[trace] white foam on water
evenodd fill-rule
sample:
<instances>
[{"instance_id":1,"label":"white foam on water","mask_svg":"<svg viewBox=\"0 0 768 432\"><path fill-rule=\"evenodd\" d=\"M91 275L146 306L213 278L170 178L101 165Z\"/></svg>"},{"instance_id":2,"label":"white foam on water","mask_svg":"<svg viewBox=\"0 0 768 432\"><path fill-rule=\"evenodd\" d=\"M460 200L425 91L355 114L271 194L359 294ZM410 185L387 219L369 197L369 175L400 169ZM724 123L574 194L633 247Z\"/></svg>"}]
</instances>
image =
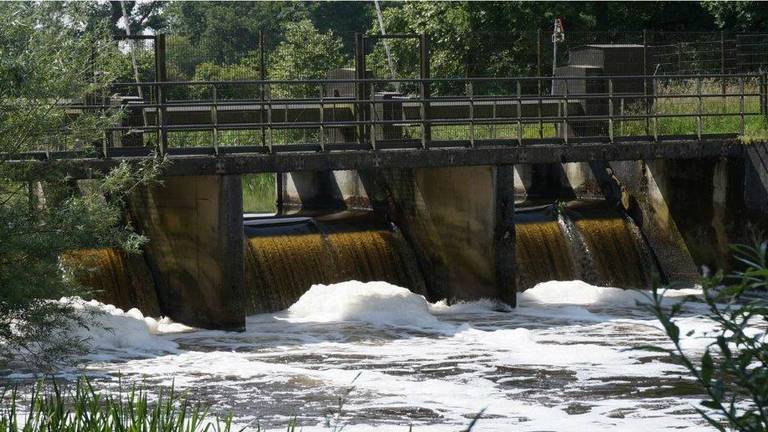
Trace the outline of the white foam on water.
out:
<instances>
[{"instance_id":1,"label":"white foam on water","mask_svg":"<svg viewBox=\"0 0 768 432\"><path fill-rule=\"evenodd\" d=\"M474 431L582 431L610 431L701 430L703 422L691 407L701 396L668 390L685 383L685 371L656 353L635 349L645 345L670 346L650 312L636 305L648 293L592 286L579 281L543 283L519 295L518 309L502 313L495 301L429 304L423 297L384 282L350 282L328 285L315 285L286 312L249 316L245 333L198 330L167 334L164 323L155 324L133 311L124 312L99 304L108 325L127 329L125 339L93 329L96 346L108 347L111 356L89 362L88 373L141 380L148 384L189 389L212 404L214 412L233 411L238 425L259 424L270 430L282 430L295 414L305 431L326 430L323 419L354 381L354 389L347 394L342 420L350 431L407 430L412 423L415 431L461 430L480 409L487 409ZM695 329L696 335L684 338L684 346L694 354L703 349L713 328L693 307L680 321L682 334ZM698 289L671 292L673 298L701 293ZM135 356L139 345L145 355Z\"/></svg>"},{"instance_id":2,"label":"white foam on water","mask_svg":"<svg viewBox=\"0 0 768 432\"><path fill-rule=\"evenodd\" d=\"M159 319L144 316L141 311L135 308L125 311L112 305L99 302L95 300L86 301L77 297L61 298L59 302L71 305L80 314L88 318L88 327L72 325L70 329L70 337L85 341L95 355L105 351L119 351L137 354L163 352L176 352L178 345L171 340L155 337L159 335L169 334L193 330L192 328L172 321L166 317Z\"/></svg>"},{"instance_id":3,"label":"white foam on water","mask_svg":"<svg viewBox=\"0 0 768 432\"><path fill-rule=\"evenodd\" d=\"M384 282L368 282L349 281L330 285L315 284L287 310L290 320L308 322L330 322L357 321L377 325L432 327L440 324L439 320L429 312L429 304L423 296L414 293L407 289Z\"/></svg>"}]
</instances>

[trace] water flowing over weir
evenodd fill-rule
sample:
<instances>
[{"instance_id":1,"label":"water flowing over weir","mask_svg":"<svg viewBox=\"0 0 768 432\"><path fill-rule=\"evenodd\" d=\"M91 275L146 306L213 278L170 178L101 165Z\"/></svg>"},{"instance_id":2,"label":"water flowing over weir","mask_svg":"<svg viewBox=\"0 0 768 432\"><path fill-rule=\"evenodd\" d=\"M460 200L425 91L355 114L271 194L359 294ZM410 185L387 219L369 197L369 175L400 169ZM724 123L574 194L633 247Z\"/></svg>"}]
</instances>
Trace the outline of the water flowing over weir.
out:
<instances>
[{"instance_id":1,"label":"water flowing over weir","mask_svg":"<svg viewBox=\"0 0 768 432\"><path fill-rule=\"evenodd\" d=\"M147 316L161 316L161 311L151 272L143 256L139 255L129 255L119 250L112 248L95 248L69 252L62 257L62 264L72 270L76 279L83 285L92 289L94 298L105 303L114 305L125 310L135 307L139 309Z\"/></svg>"},{"instance_id":2,"label":"water flowing over weir","mask_svg":"<svg viewBox=\"0 0 768 432\"><path fill-rule=\"evenodd\" d=\"M516 215L517 265L519 287L522 291L546 280L569 280L580 279L594 284L627 288L649 288L658 270L650 249L632 220L617 209L602 201L575 201L563 206L561 211L557 211L554 204L534 206L521 205Z\"/></svg>"},{"instance_id":3,"label":"water flowing over weir","mask_svg":"<svg viewBox=\"0 0 768 432\"><path fill-rule=\"evenodd\" d=\"M311 285L320 283L329 284L348 280L371 281L385 281L408 288L417 293L426 295L423 279L415 263L412 251L397 229L372 220L364 215L352 215L351 217L291 218L246 221L245 229L248 243L246 253L246 310L248 314L283 310L293 304Z\"/></svg>"}]
</instances>

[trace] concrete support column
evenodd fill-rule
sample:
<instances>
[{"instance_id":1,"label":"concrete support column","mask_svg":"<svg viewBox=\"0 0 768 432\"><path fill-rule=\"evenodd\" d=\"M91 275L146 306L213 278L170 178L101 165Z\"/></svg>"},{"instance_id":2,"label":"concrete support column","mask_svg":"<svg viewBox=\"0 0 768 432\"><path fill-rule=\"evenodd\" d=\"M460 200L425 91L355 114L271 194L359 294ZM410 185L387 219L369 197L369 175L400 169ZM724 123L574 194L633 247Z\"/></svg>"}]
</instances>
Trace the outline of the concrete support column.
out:
<instances>
[{"instance_id":1,"label":"concrete support column","mask_svg":"<svg viewBox=\"0 0 768 432\"><path fill-rule=\"evenodd\" d=\"M356 171L306 171L278 174L283 176L282 187L278 192L282 197L282 202L286 212L293 212L301 210L308 211L325 211L342 210L350 208L368 208L370 204L364 185Z\"/></svg>"},{"instance_id":2,"label":"concrete support column","mask_svg":"<svg viewBox=\"0 0 768 432\"><path fill-rule=\"evenodd\" d=\"M198 327L214 329L241 330L245 328L245 315L243 306L244 244L242 213L242 183L239 175L216 175L212 176L190 176L165 178L163 184L149 187L136 194L131 203L133 217L139 228L150 240L146 250L149 262L158 285L158 299L163 314L178 322Z\"/></svg>"},{"instance_id":3,"label":"concrete support column","mask_svg":"<svg viewBox=\"0 0 768 432\"><path fill-rule=\"evenodd\" d=\"M512 167L477 166L479 167L464 167L387 170L379 175L389 194L390 217L401 229L415 250L430 296L434 300L442 298L468 300L483 298L496 298L515 305L514 248L514 172Z\"/></svg>"}]
</instances>

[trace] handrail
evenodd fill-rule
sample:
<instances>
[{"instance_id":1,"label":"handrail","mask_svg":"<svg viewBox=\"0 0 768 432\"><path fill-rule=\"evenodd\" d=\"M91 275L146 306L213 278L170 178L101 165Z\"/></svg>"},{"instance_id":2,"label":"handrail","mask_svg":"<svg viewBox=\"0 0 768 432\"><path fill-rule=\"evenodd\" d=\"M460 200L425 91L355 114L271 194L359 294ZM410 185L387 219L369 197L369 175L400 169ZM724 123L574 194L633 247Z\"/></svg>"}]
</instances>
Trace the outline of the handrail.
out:
<instances>
[{"instance_id":1,"label":"handrail","mask_svg":"<svg viewBox=\"0 0 768 432\"><path fill-rule=\"evenodd\" d=\"M393 140L420 142L422 148L428 149L432 141L465 141L473 148L488 140L521 144L532 136L541 141L557 138L565 145L576 145L579 137L594 136L614 142L622 135L649 136L658 142L665 133L664 125L672 118L681 123L685 133L701 140L710 134L706 123L713 118L727 119L716 133L744 134L747 122L759 115L768 126L768 88L766 74L738 73L732 74L518 77L286 80L210 81L156 81L136 83L113 83L113 89L143 86L153 89L154 100L130 100L130 94L101 99L101 103L73 103L60 105L72 117L88 111L125 113L122 122L106 129L102 154L108 156L111 148L133 144L158 146L160 154L166 152L168 145L189 145L191 140L217 154L231 131L241 131L247 139L273 153L283 144L298 141L317 142L320 151L332 151L337 143L352 143L375 151ZM327 96L326 91L333 84L368 84L366 93L353 96ZM168 99L173 87L204 87L211 97ZM376 84L419 83L409 95L376 93ZM534 94L524 84L543 81L563 82L554 88L554 94ZM276 88L293 86L307 86L310 95L273 97ZM446 96L423 91L424 84L460 83ZM505 85L504 95L482 94L481 83ZM138 112L149 115L148 124L140 125L130 118ZM703 84L708 80L718 80L717 90L708 90ZM708 102L720 98L724 101L714 110ZM202 138L189 135L196 132L210 133ZM249 97L248 86L254 87L254 94ZM751 104L759 98L759 110ZM355 117L355 111L371 113ZM301 131L301 137L291 135L292 131ZM732 101L729 111L724 108L728 100ZM689 85L681 84L679 80L690 80ZM633 128L633 122L646 124ZM587 82L599 82L594 86L587 86Z\"/></svg>"}]
</instances>

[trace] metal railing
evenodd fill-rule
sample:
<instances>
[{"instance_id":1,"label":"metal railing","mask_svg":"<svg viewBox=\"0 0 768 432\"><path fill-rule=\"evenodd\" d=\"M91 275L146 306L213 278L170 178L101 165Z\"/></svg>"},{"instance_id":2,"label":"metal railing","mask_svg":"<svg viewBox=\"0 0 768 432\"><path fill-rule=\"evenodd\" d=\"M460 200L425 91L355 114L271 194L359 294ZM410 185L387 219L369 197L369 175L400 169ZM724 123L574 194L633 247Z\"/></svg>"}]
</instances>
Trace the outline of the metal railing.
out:
<instances>
[{"instance_id":1,"label":"metal railing","mask_svg":"<svg viewBox=\"0 0 768 432\"><path fill-rule=\"evenodd\" d=\"M122 111L122 122L103 131L103 139L92 147L103 157L144 155L155 149L158 153L210 154L255 152L377 150L399 148L427 149L443 147L518 146L535 144L576 145L581 142L617 143L628 140L703 139L742 135L766 128L768 120L768 74L648 75L585 77L546 77L418 79L358 79L278 81L274 80L118 83L98 97L88 98L88 103L65 105L70 113L94 112L103 115ZM151 89L145 98L119 96L138 86ZM182 87L189 96L179 100L166 97ZM540 89L552 86L554 94L540 94ZM428 92L439 83L442 94Z\"/></svg>"}]
</instances>

